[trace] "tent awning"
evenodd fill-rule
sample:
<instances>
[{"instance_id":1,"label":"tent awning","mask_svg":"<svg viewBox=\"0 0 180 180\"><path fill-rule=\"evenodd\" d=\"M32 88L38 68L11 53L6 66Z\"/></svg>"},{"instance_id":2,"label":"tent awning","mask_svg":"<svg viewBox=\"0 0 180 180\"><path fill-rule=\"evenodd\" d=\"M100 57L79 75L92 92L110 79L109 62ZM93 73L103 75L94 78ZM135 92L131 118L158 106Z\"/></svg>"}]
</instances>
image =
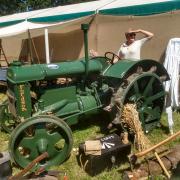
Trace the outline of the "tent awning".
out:
<instances>
[{"instance_id":1,"label":"tent awning","mask_svg":"<svg viewBox=\"0 0 180 180\"><path fill-rule=\"evenodd\" d=\"M49 32L55 32L59 29L63 27L67 26L70 24L72 25L81 22L83 23L85 20L85 22L89 22L90 21L92 17L90 16L86 16L82 18L77 18L73 20L63 22L53 23L37 23L25 21L9 26L2 28L0 28L0 39L8 38L11 37L16 36L22 39L28 37L27 34L28 30L30 33L32 38L33 37L39 36L43 34L44 34L44 29L49 29Z\"/></svg>"},{"instance_id":2,"label":"tent awning","mask_svg":"<svg viewBox=\"0 0 180 180\"><path fill-rule=\"evenodd\" d=\"M41 13L35 15L29 18L29 21L34 22L53 22L70 20L90 15L96 14L96 11L102 7L112 2L114 0L100 0L98 1L94 1L82 3L56 7L48 11L45 11Z\"/></svg>"},{"instance_id":3,"label":"tent awning","mask_svg":"<svg viewBox=\"0 0 180 180\"><path fill-rule=\"evenodd\" d=\"M44 24L37 24L26 21L22 21L24 22L21 22L17 24L11 26L5 27L0 29L0 38L8 37L10 36L14 36L20 34L21 34L28 31L29 30L33 29L44 28L49 26L53 26L52 25Z\"/></svg>"},{"instance_id":4,"label":"tent awning","mask_svg":"<svg viewBox=\"0 0 180 180\"><path fill-rule=\"evenodd\" d=\"M60 24L81 18L96 14L96 13L108 15L146 15L162 13L166 12L180 9L180 0L101 0L97 1L94 1L83 3L61 6L39 10L29 12L19 13L7 16L0 17L0 27L7 25L12 25L4 28L0 28L0 37L4 37L9 36L20 34L27 31L29 29L46 28L44 27L53 26L47 23L55 23L54 25Z\"/></svg>"},{"instance_id":5,"label":"tent awning","mask_svg":"<svg viewBox=\"0 0 180 180\"><path fill-rule=\"evenodd\" d=\"M180 9L180 0L133 0L123 0L119 1L115 1L105 6L99 10L100 15L101 14L110 15L134 15L139 16L157 14L164 13L170 11L172 11Z\"/></svg>"},{"instance_id":6,"label":"tent awning","mask_svg":"<svg viewBox=\"0 0 180 180\"><path fill-rule=\"evenodd\" d=\"M2 27L16 24L24 21L30 17L31 17L35 15L39 14L45 11L48 11L53 8L48 8L46 9L37 10L25 12L12 14L13 15L1 16L0 19L0 27Z\"/></svg>"},{"instance_id":7,"label":"tent awning","mask_svg":"<svg viewBox=\"0 0 180 180\"><path fill-rule=\"evenodd\" d=\"M92 15L97 13L101 14L112 15L146 15L157 14L180 9L180 0L96 0L98 1L94 1L76 4L61 6L50 8L32 11L28 12L18 13L12 15L4 16L0 17L0 27L11 25L21 22L25 21L26 20L32 22L46 23L53 22L67 21L86 16Z\"/></svg>"},{"instance_id":8,"label":"tent awning","mask_svg":"<svg viewBox=\"0 0 180 180\"><path fill-rule=\"evenodd\" d=\"M21 13L5 16L0 17L0 27L6 26L8 25L12 25L26 20L32 22L41 22L39 23L45 22L47 23L52 22L50 23L54 22L67 21L87 16L94 14L96 14L96 11L102 7L114 1L112 0L97 0L99 1L94 1L76 4L61 6L50 8Z\"/></svg>"}]
</instances>

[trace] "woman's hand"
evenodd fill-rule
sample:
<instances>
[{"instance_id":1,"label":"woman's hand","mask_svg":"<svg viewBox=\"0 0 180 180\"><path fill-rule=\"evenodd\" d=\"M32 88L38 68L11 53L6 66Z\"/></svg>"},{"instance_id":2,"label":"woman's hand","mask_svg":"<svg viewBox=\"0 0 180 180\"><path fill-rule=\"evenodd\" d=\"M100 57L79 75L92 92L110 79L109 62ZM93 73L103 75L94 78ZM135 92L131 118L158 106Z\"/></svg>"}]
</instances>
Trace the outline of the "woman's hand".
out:
<instances>
[{"instance_id":1,"label":"woman's hand","mask_svg":"<svg viewBox=\"0 0 180 180\"><path fill-rule=\"evenodd\" d=\"M155 35L154 34L148 31L141 29L132 30L132 28L129 28L128 31L128 33L142 33L143 34L147 37L151 38Z\"/></svg>"}]
</instances>

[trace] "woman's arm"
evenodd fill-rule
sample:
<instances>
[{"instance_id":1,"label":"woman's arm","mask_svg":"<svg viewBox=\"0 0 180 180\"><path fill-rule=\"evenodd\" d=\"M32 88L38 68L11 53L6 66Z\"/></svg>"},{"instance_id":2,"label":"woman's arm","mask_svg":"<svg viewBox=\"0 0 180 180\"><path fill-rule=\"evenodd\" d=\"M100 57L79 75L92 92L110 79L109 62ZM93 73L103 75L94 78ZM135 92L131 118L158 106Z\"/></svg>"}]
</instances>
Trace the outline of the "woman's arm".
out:
<instances>
[{"instance_id":1,"label":"woman's arm","mask_svg":"<svg viewBox=\"0 0 180 180\"><path fill-rule=\"evenodd\" d=\"M138 30L131 30L128 32L133 33L142 33L143 34L150 39L155 35L151 32L141 29L136 29Z\"/></svg>"}]
</instances>

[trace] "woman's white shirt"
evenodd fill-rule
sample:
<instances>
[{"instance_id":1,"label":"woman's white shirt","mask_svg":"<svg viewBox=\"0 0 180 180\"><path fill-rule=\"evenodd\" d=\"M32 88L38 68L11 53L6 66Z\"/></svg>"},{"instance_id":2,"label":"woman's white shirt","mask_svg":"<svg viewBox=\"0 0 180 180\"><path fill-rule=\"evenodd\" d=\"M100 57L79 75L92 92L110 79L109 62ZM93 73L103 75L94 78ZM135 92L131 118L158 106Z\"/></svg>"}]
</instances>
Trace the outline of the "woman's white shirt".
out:
<instances>
[{"instance_id":1,"label":"woman's white shirt","mask_svg":"<svg viewBox=\"0 0 180 180\"><path fill-rule=\"evenodd\" d=\"M129 46L125 43L122 44L119 49L118 54L119 55L121 55L122 59L130 59L136 61L140 60L141 50L142 45L148 40L150 39L147 37L139 40L134 41L132 44L129 45Z\"/></svg>"}]
</instances>

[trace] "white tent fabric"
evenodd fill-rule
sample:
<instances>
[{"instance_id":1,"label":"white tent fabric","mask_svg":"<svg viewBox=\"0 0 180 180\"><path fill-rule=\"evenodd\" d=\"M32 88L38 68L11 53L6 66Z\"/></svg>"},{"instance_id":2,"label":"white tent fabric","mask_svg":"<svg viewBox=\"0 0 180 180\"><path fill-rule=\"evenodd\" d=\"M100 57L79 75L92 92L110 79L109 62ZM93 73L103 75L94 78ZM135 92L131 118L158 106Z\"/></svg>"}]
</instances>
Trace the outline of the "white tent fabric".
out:
<instances>
[{"instance_id":1,"label":"white tent fabric","mask_svg":"<svg viewBox=\"0 0 180 180\"><path fill-rule=\"evenodd\" d=\"M0 23L15 22L13 21L17 22L15 21L19 22L23 21L31 17L46 11L50 11L49 10L54 8L48 8L44 9L31 11L20 13L16 13L11 15L1 16L0 19Z\"/></svg>"},{"instance_id":2,"label":"white tent fabric","mask_svg":"<svg viewBox=\"0 0 180 180\"><path fill-rule=\"evenodd\" d=\"M26 20L33 22L53 22L64 21L73 19L89 15L95 14L99 12L111 9L116 9L124 7L130 7L138 5L142 5L165 2L170 2L177 1L179 0L99 0L95 1L76 4L61 6L50 8L40 10L36 10L28 12L18 13L12 15L4 16L0 17L0 24L1 28L3 26L15 24Z\"/></svg>"},{"instance_id":3,"label":"white tent fabric","mask_svg":"<svg viewBox=\"0 0 180 180\"><path fill-rule=\"evenodd\" d=\"M179 105L179 81L180 63L180 38L173 38L171 39L170 39L168 44L167 47L165 59L164 63L164 67L165 67L170 77L170 80L165 82L165 91L170 93L170 100L171 104L169 104L173 107L178 107Z\"/></svg>"},{"instance_id":4,"label":"white tent fabric","mask_svg":"<svg viewBox=\"0 0 180 180\"><path fill-rule=\"evenodd\" d=\"M0 29L0 38L3 38L13 36L27 32L29 30L34 29L45 28L50 26L59 25L59 23L55 24L44 24L32 23L27 21L23 21L23 22L10 26L5 27Z\"/></svg>"},{"instance_id":5,"label":"white tent fabric","mask_svg":"<svg viewBox=\"0 0 180 180\"><path fill-rule=\"evenodd\" d=\"M167 46L164 64L164 66L166 69L170 77L170 80L165 82L164 84L165 88L165 91L168 92L168 95L166 99L166 111L168 118L169 129L171 134L173 134L173 126L174 124L173 119L172 108L180 107L179 106L179 82L180 64L180 38L173 38L171 39L170 39Z\"/></svg>"},{"instance_id":6,"label":"white tent fabric","mask_svg":"<svg viewBox=\"0 0 180 180\"><path fill-rule=\"evenodd\" d=\"M54 23L44 23L42 24L38 23L34 23L26 21L21 22L14 25L8 26L0 29L0 38L2 39L20 35L23 38L27 37L27 35L28 29L32 37L35 37L44 34L44 29L46 28L51 30L52 31L58 29L59 29L59 25L65 24L64 25L71 23L75 23L79 21L83 21L85 19L89 17L88 15L87 17L79 18L72 20L64 22Z\"/></svg>"},{"instance_id":7,"label":"white tent fabric","mask_svg":"<svg viewBox=\"0 0 180 180\"><path fill-rule=\"evenodd\" d=\"M79 14L85 12L91 12L91 14L95 14L97 10L106 5L113 2L115 0L100 0L96 1L82 3L69 5L61 6L50 8L38 10L36 10L28 12L18 13L11 15L4 16L0 17L0 24L7 23L8 25L12 23L12 24L16 24L16 22L25 21L25 20L32 21L30 20L35 21L36 17L38 20L38 18L51 17L64 15ZM78 15L75 17L73 18L78 18ZM82 15L81 16L82 18Z\"/></svg>"},{"instance_id":8,"label":"white tent fabric","mask_svg":"<svg viewBox=\"0 0 180 180\"><path fill-rule=\"evenodd\" d=\"M46 28L50 26L52 26L52 24L42 24L38 23L39 22L58 22L58 24L53 24L54 25L59 25L63 23L64 22L71 21L74 19L76 19L90 15L95 14L102 10L131 6L138 5L156 3L168 1L174 1L172 0L120 0L122 1L116 0L98 0L100 1L95 1L83 3L69 5L63 6L59 6L54 8L50 8L23 13L19 13L7 16L0 17L0 23L10 22L15 21L19 22L20 20L24 22L17 23L8 27L0 28L0 38L3 38L9 36L15 36L24 32L27 32L27 30ZM89 14L82 14L80 13L85 13L89 12ZM32 23L34 22L38 22L36 23Z\"/></svg>"},{"instance_id":9,"label":"white tent fabric","mask_svg":"<svg viewBox=\"0 0 180 180\"><path fill-rule=\"evenodd\" d=\"M33 16L31 16L31 19L38 18L38 17L42 17L57 16L71 14L86 12L90 12L94 11L94 15L95 14L97 10L115 1L113 0L98 0L100 1L95 1L82 3L69 5L55 7L47 11L43 11L42 13L37 14Z\"/></svg>"},{"instance_id":10,"label":"white tent fabric","mask_svg":"<svg viewBox=\"0 0 180 180\"><path fill-rule=\"evenodd\" d=\"M172 0L117 0L115 1L114 1L111 3L101 8L100 10L110 9L122 7L125 7L137 5L143 5L147 4L156 3L170 1Z\"/></svg>"},{"instance_id":11,"label":"white tent fabric","mask_svg":"<svg viewBox=\"0 0 180 180\"><path fill-rule=\"evenodd\" d=\"M94 15L98 14L102 14L101 12L106 9L112 9L114 8L119 11L117 13L121 12L121 7L126 7L141 4L154 4L149 10L150 14L152 9L156 9L156 3L165 2L171 2L179 7L180 0L98 0L100 1L95 1L64 6L60 6L46 9L31 11L32 12L19 13L7 16L0 17L0 37L3 41L2 42L3 47L7 56L10 61L16 58L19 58L19 51L24 47L22 43L27 39L28 39L29 35L33 38L33 37L44 36L44 29L48 28L49 35L54 37L56 36L51 34L60 34L64 37L72 33L77 33L78 30L80 30L80 25L83 23L87 23L92 22ZM131 13L131 8L129 8L127 12ZM95 39L92 34L92 43ZM166 10L168 6L169 8L169 3L167 3ZM40 50L41 54L45 53ZM7 25L9 27L1 27ZM37 44L43 41L38 41ZM11 45L16 43L16 45L14 46ZM157 6L157 13L159 9ZM80 54L80 50L77 52ZM67 57L63 57L64 60ZM139 8L137 6L136 10ZM140 8L144 10L143 7ZM40 57L43 59L43 56Z\"/></svg>"},{"instance_id":12,"label":"white tent fabric","mask_svg":"<svg viewBox=\"0 0 180 180\"><path fill-rule=\"evenodd\" d=\"M64 6L60 6L53 8L49 8L41 10L32 11L32 12L19 13L7 16L0 17L0 22L3 23L10 21L10 22L23 20L23 22L17 23L13 25L1 28L0 29L0 38L5 38L14 36L21 35L22 38L27 37L27 31L31 30L32 35L30 35L34 37L36 36L44 34L43 28L53 27L57 27L60 25L75 21L77 21L81 18L82 19L90 16L85 14L83 15L77 15L73 18L65 19L52 24L52 20L51 23L38 23L30 22L30 19L36 21L36 19L45 17L47 18L64 15L69 15L77 13L87 12L91 12L91 14L95 14L97 9L102 7L114 1L112 0L98 0L100 1L95 1ZM36 30L39 29L39 31L32 31ZM26 34L23 35L23 33L26 33Z\"/></svg>"}]
</instances>

